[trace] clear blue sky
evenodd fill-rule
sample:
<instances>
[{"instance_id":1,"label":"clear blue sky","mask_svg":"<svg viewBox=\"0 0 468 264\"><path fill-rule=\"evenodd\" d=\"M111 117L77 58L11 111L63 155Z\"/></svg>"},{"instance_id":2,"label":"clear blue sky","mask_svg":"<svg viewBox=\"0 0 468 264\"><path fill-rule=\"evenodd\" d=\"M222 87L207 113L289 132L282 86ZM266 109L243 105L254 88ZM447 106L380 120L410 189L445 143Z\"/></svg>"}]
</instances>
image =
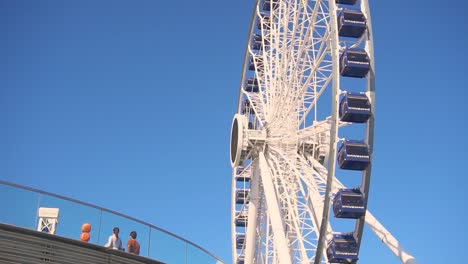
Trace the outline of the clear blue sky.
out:
<instances>
[{"instance_id":1,"label":"clear blue sky","mask_svg":"<svg viewBox=\"0 0 468 264\"><path fill-rule=\"evenodd\" d=\"M229 137L231 120L236 108L239 81L253 0L223 1L42 1L0 0L0 179L71 197L118 211L167 229L205 247L230 263L230 189ZM374 163L369 208L421 263L452 263L459 261L465 249L467 202L467 118L465 113L467 96L467 4L463 1L453 1L449 4L439 1L370 1L375 39L376 75L376 133ZM360 263L398 263L367 231Z\"/></svg>"}]
</instances>

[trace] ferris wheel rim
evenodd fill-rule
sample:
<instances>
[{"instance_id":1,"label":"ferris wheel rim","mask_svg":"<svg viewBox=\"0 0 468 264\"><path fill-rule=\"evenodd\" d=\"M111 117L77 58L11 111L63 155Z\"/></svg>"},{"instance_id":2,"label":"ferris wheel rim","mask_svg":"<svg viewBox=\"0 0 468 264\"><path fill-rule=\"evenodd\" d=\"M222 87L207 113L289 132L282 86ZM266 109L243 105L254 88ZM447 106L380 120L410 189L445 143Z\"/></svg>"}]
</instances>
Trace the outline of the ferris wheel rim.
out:
<instances>
[{"instance_id":1,"label":"ferris wheel rim","mask_svg":"<svg viewBox=\"0 0 468 264\"><path fill-rule=\"evenodd\" d=\"M253 11L250 20L248 37L246 43L246 47L244 53L243 60L243 64L241 72L240 84L239 85L240 89L239 90L238 101L237 103L238 107L237 112L240 112L240 106L241 100L243 93L243 89L242 89L244 81L245 81L245 74L247 69L247 65L246 63L249 55L249 51L248 47L250 42L250 38L253 32L256 14L256 10L257 9L253 8ZM254 8L255 7L259 6L258 5L261 0L255 0L255 1Z\"/></svg>"}]
</instances>

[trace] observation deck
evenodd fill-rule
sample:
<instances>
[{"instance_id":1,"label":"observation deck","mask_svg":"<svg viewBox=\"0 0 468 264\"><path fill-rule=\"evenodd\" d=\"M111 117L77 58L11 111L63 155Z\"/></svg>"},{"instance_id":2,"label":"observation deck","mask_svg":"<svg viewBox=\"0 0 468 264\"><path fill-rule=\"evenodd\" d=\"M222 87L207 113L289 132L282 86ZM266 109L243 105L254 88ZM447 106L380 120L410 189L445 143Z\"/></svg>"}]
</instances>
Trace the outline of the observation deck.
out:
<instances>
[{"instance_id":1,"label":"observation deck","mask_svg":"<svg viewBox=\"0 0 468 264\"><path fill-rule=\"evenodd\" d=\"M162 262L135 255L76 240L14 226L4 224L0 224L0 263L41 263L86 264L90 263L101 264L118 264L122 263L133 264L165 264Z\"/></svg>"},{"instance_id":2,"label":"observation deck","mask_svg":"<svg viewBox=\"0 0 468 264\"><path fill-rule=\"evenodd\" d=\"M83 263L115 264L120 263L138 264L142 263L153 264L205 264L224 264L224 262L205 249L196 244L163 229L128 216L100 207L62 196L18 185L0 180L0 198L2 202L0 206L0 263L74 263L78 264ZM119 227L123 246L125 247L129 232L135 230L138 234L137 239L141 246L139 255L132 254L122 251L107 248L103 247L112 231L113 227ZM42 219L39 216L40 208L57 208L59 212L53 234L37 231ZM85 222L91 225L90 238L88 242L80 241L81 227Z\"/></svg>"}]
</instances>

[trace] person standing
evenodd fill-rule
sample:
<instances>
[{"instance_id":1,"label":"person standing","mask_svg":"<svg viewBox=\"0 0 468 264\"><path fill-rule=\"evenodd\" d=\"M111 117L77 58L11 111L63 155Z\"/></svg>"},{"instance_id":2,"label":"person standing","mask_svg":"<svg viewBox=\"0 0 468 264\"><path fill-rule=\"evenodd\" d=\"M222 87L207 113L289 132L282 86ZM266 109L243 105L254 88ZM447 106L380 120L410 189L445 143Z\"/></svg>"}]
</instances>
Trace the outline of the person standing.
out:
<instances>
[{"instance_id":1,"label":"person standing","mask_svg":"<svg viewBox=\"0 0 468 264\"><path fill-rule=\"evenodd\" d=\"M134 254L139 255L140 251L140 245L138 241L137 240L136 241L137 235L136 231L131 231L130 234L130 238L127 243L127 251L130 253Z\"/></svg>"},{"instance_id":2,"label":"person standing","mask_svg":"<svg viewBox=\"0 0 468 264\"><path fill-rule=\"evenodd\" d=\"M105 245L106 248L109 248L119 250L123 250L122 246L122 242L118 235L119 235L119 228L114 226L113 233L111 236L110 235L108 241Z\"/></svg>"}]
</instances>

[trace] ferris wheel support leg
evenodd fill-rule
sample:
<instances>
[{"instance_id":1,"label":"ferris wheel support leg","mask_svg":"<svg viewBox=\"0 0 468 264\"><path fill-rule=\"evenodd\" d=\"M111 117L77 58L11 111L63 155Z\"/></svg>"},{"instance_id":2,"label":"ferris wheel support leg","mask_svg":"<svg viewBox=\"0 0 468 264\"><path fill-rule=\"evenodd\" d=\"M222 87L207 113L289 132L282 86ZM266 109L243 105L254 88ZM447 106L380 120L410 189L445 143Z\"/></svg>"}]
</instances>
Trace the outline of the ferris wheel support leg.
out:
<instances>
[{"instance_id":1,"label":"ferris wheel support leg","mask_svg":"<svg viewBox=\"0 0 468 264\"><path fill-rule=\"evenodd\" d=\"M408 253L400 244L392 234L387 230L385 228L368 210L365 217L365 222L369 227L384 244L386 244L389 249L405 264L417 264L415 258Z\"/></svg>"},{"instance_id":2,"label":"ferris wheel support leg","mask_svg":"<svg viewBox=\"0 0 468 264\"><path fill-rule=\"evenodd\" d=\"M282 218L279 207L278 201L276 196L271 174L269 169L263 152L259 152L259 161L260 173L264 189L267 206L269 212L272 229L273 233L276 252L278 255L279 263L284 264L292 264L291 259L289 247L286 237L284 228L282 224Z\"/></svg>"},{"instance_id":3,"label":"ferris wheel support leg","mask_svg":"<svg viewBox=\"0 0 468 264\"><path fill-rule=\"evenodd\" d=\"M258 209L259 179L259 173L258 169L252 172L251 186L250 187L251 191L250 191L248 215L248 224L246 234L245 263L250 264L254 263L255 246L256 238L257 217L258 213ZM258 168L256 165L255 168ZM258 160L254 162L258 162Z\"/></svg>"}]
</instances>

